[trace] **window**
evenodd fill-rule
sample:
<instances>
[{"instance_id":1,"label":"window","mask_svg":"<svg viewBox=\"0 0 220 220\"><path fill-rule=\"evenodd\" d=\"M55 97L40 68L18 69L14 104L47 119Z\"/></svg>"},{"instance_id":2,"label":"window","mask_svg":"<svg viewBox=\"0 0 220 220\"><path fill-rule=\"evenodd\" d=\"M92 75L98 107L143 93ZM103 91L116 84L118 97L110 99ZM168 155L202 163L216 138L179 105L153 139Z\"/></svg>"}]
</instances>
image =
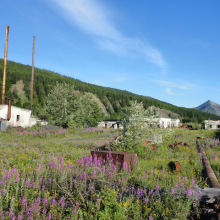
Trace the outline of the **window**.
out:
<instances>
[{"instance_id":1,"label":"window","mask_svg":"<svg viewBox=\"0 0 220 220\"><path fill-rule=\"evenodd\" d=\"M217 125L217 128L220 129L220 125Z\"/></svg>"},{"instance_id":2,"label":"window","mask_svg":"<svg viewBox=\"0 0 220 220\"><path fill-rule=\"evenodd\" d=\"M20 121L20 115L17 115L17 121Z\"/></svg>"},{"instance_id":3,"label":"window","mask_svg":"<svg viewBox=\"0 0 220 220\"><path fill-rule=\"evenodd\" d=\"M212 125L209 125L209 128L212 128Z\"/></svg>"}]
</instances>

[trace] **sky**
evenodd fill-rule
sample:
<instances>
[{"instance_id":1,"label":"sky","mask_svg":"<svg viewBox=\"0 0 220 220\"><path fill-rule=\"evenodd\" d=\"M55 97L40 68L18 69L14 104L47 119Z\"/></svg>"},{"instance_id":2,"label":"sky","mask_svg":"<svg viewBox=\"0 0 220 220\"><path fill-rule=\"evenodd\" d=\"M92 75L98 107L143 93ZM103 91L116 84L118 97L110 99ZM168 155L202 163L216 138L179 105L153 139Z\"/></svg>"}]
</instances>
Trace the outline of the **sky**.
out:
<instances>
[{"instance_id":1,"label":"sky","mask_svg":"<svg viewBox=\"0 0 220 220\"><path fill-rule=\"evenodd\" d=\"M1 0L0 27L0 58L4 58L5 30L7 24L9 27L8 60L25 64L32 65L32 56L33 36L36 36L35 67L50 70L88 83L125 90L137 94L152 97L178 106L190 108L196 107L208 100L214 101L220 105L220 73L220 1L216 0L207 1L203 0L150 0L41 0Z\"/></svg>"}]
</instances>

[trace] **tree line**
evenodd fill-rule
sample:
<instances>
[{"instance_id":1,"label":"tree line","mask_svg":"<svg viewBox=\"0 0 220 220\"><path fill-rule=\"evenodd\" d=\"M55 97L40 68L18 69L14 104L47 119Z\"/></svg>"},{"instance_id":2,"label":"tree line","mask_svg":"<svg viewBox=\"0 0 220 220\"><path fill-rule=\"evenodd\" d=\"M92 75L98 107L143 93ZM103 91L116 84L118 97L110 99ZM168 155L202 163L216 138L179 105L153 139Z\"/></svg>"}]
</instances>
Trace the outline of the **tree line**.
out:
<instances>
[{"instance_id":1,"label":"tree line","mask_svg":"<svg viewBox=\"0 0 220 220\"><path fill-rule=\"evenodd\" d=\"M173 112L179 115L183 122L191 122L200 123L206 119L215 120L219 120L220 118L219 116L211 114L194 109L190 108L178 107L174 105L149 97L139 95L123 90L100 86L80 81L80 80L65 76L59 74L51 71L37 68L35 68L34 86L33 101L33 114L39 114L39 109L43 109L45 107L46 99L50 92L55 88L56 82L61 83L65 83L74 86L74 89L79 91L83 94L90 93L96 94L96 95L105 106L107 111L110 114L109 119L119 119L123 113L126 106L130 107L130 101L137 100L138 103L142 102L145 109L151 106L153 106ZM30 105L30 94L31 72L32 68L30 65L26 65L18 63L12 61L8 61L7 64L6 89L6 103L9 97L12 99L12 104L16 106L26 108L28 109ZM21 96L18 95L16 90L11 91L12 84L15 84L18 80L23 80L24 84L24 90L27 98L22 100ZM3 63L3 59L0 59L0 86L2 85ZM1 88L0 91L1 94Z\"/></svg>"}]
</instances>

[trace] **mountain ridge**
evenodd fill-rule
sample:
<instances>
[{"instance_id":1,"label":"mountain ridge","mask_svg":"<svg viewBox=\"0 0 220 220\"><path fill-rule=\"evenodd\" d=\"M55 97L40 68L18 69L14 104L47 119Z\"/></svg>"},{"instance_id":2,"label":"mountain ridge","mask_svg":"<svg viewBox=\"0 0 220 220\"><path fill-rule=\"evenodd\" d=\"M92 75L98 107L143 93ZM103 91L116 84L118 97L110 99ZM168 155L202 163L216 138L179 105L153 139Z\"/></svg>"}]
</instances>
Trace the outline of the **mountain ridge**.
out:
<instances>
[{"instance_id":1,"label":"mountain ridge","mask_svg":"<svg viewBox=\"0 0 220 220\"><path fill-rule=\"evenodd\" d=\"M195 109L205 112L213 114L220 116L220 105L210 100L207 101L197 107L195 107Z\"/></svg>"}]
</instances>

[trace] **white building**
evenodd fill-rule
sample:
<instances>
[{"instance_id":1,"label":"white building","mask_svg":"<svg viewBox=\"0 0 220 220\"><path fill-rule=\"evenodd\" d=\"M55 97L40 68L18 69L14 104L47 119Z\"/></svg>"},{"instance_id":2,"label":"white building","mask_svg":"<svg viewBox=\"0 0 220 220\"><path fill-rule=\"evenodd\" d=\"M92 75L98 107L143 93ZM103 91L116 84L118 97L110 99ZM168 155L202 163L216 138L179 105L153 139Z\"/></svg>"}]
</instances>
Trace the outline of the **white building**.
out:
<instances>
[{"instance_id":1,"label":"white building","mask_svg":"<svg viewBox=\"0 0 220 220\"><path fill-rule=\"evenodd\" d=\"M220 129L220 120L207 120L203 121L205 122L205 129L212 129L212 130L216 129Z\"/></svg>"},{"instance_id":2,"label":"white building","mask_svg":"<svg viewBox=\"0 0 220 220\"><path fill-rule=\"evenodd\" d=\"M98 125L97 126L101 128L110 128L119 129L123 129L123 127L120 121L109 121L111 120L107 121L98 122Z\"/></svg>"},{"instance_id":3,"label":"white building","mask_svg":"<svg viewBox=\"0 0 220 220\"><path fill-rule=\"evenodd\" d=\"M143 125L148 126L157 126L157 125L161 128L179 127L180 125L180 121L179 119L161 118L155 118L151 120L148 118L143 118ZM123 129L122 123L119 121L101 121L103 122L98 122L98 127L106 128Z\"/></svg>"},{"instance_id":4,"label":"white building","mask_svg":"<svg viewBox=\"0 0 220 220\"><path fill-rule=\"evenodd\" d=\"M7 124L7 126L18 127L18 126L22 126L23 128L28 127L30 127L36 124L37 123L37 119L32 117L31 114L31 110L26 109L8 105L0 105L0 121L5 121Z\"/></svg>"}]
</instances>

